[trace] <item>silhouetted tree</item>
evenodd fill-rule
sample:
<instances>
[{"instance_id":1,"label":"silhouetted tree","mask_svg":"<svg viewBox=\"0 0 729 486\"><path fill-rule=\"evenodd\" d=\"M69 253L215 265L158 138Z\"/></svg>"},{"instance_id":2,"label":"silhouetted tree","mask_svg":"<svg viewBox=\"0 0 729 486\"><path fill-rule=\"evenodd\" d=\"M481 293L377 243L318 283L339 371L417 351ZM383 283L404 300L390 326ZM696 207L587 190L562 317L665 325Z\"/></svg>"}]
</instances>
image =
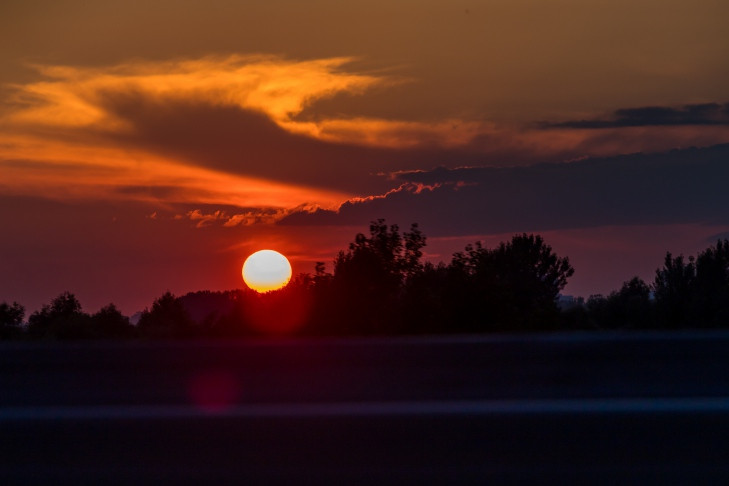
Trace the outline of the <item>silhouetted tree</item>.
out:
<instances>
[{"instance_id":1,"label":"silhouetted tree","mask_svg":"<svg viewBox=\"0 0 729 486\"><path fill-rule=\"evenodd\" d=\"M635 277L628 281L624 282L620 290L611 292L607 298L600 296L591 296L587 303L588 318L596 327L604 329L636 329L653 327L653 305L650 288L640 277Z\"/></svg>"},{"instance_id":2,"label":"silhouetted tree","mask_svg":"<svg viewBox=\"0 0 729 486\"><path fill-rule=\"evenodd\" d=\"M178 298L182 305L201 332L208 334L214 333L213 328L220 319L233 311L239 296L235 295L237 291L214 292L208 291L199 291L186 294Z\"/></svg>"},{"instance_id":3,"label":"silhouetted tree","mask_svg":"<svg viewBox=\"0 0 729 486\"><path fill-rule=\"evenodd\" d=\"M436 265L429 262L424 264L422 270L409 278L402 297L402 309L403 331L408 333L415 334L468 331L467 321L470 310L464 301L468 297L464 292L465 276L441 262Z\"/></svg>"},{"instance_id":4,"label":"silhouetted tree","mask_svg":"<svg viewBox=\"0 0 729 486\"><path fill-rule=\"evenodd\" d=\"M135 328L131 325L128 317L122 315L122 314L112 302L91 316L91 324L94 337L103 338L129 338L134 336L135 332Z\"/></svg>"},{"instance_id":5,"label":"silhouetted tree","mask_svg":"<svg viewBox=\"0 0 729 486\"><path fill-rule=\"evenodd\" d=\"M419 229L417 224L413 224L410 231L400 235L398 225L394 224L388 227L382 218L369 224L370 236L368 237L361 233L357 234L354 242L350 243L348 251L340 251L335 261L334 278L342 281L351 277L357 278L361 276L373 278L368 284L380 283L388 286L398 286L408 277L413 275L422 269L422 249L426 244L426 238Z\"/></svg>"},{"instance_id":6,"label":"silhouetted tree","mask_svg":"<svg viewBox=\"0 0 729 486\"><path fill-rule=\"evenodd\" d=\"M595 328L597 326L590 320L587 308L587 303L583 297L571 297L558 298L558 305L560 310L559 329L566 330L586 330Z\"/></svg>"},{"instance_id":7,"label":"silhouetted tree","mask_svg":"<svg viewBox=\"0 0 729 486\"><path fill-rule=\"evenodd\" d=\"M674 258L670 253L666 254L663 267L657 270L653 286L656 302L659 323L668 328L693 327L729 327L729 240L724 239L700 253L697 258L690 257L685 261L683 255Z\"/></svg>"},{"instance_id":8,"label":"silhouetted tree","mask_svg":"<svg viewBox=\"0 0 729 486\"><path fill-rule=\"evenodd\" d=\"M243 311L244 322L249 330L255 334L269 336L299 334L306 333L313 307L312 292L313 278L305 273L295 276L284 288L263 293L252 292L248 294Z\"/></svg>"},{"instance_id":9,"label":"silhouetted tree","mask_svg":"<svg viewBox=\"0 0 729 486\"><path fill-rule=\"evenodd\" d=\"M139 333L144 337L159 338L170 338L191 337L194 335L195 327L193 321L181 302L171 292L167 292L154 301L151 310L145 309L142 314L139 321L138 326Z\"/></svg>"},{"instance_id":10,"label":"silhouetted tree","mask_svg":"<svg viewBox=\"0 0 729 486\"><path fill-rule=\"evenodd\" d=\"M227 301L228 299L228 305L224 306L228 310L219 314L217 311L209 313L203 322L204 328L208 330L209 335L218 338L244 337L252 335L245 317L246 301L252 291L247 288L223 293Z\"/></svg>"},{"instance_id":11,"label":"silhouetted tree","mask_svg":"<svg viewBox=\"0 0 729 486\"><path fill-rule=\"evenodd\" d=\"M696 274L696 265L693 257L689 257L686 263L682 254L674 258L670 253L666 253L663 268L657 270L653 286L659 319L663 327L675 328L692 326L695 322L692 306L694 298Z\"/></svg>"},{"instance_id":12,"label":"silhouetted tree","mask_svg":"<svg viewBox=\"0 0 729 486\"><path fill-rule=\"evenodd\" d=\"M332 273L327 272L324 262L316 262L314 275L310 276L308 280L308 292L311 305L310 311L306 325L303 327L302 332L312 335L329 334L337 334L337 311L339 306L331 303L335 294L333 284L334 277Z\"/></svg>"},{"instance_id":13,"label":"silhouetted tree","mask_svg":"<svg viewBox=\"0 0 729 486\"><path fill-rule=\"evenodd\" d=\"M52 339L85 339L94 337L89 316L82 312L81 305L75 295L69 292L64 292L51 301L50 305L45 305L39 310L30 315L28 330L30 336L35 338Z\"/></svg>"},{"instance_id":14,"label":"silhouetted tree","mask_svg":"<svg viewBox=\"0 0 729 486\"><path fill-rule=\"evenodd\" d=\"M604 329L612 327L611 318L608 309L608 300L603 294L591 294L585 303L586 317L586 323L588 328L597 329Z\"/></svg>"},{"instance_id":15,"label":"silhouetted tree","mask_svg":"<svg viewBox=\"0 0 729 486\"><path fill-rule=\"evenodd\" d=\"M521 234L491 250L483 247L480 242L466 247L465 252L455 253L450 267L455 271L464 273L469 279L464 290L473 308L471 314L477 319L471 322L482 329L508 330L548 329L556 326L559 315L556 299L574 271L567 257L559 258L539 235Z\"/></svg>"},{"instance_id":16,"label":"silhouetted tree","mask_svg":"<svg viewBox=\"0 0 729 486\"><path fill-rule=\"evenodd\" d=\"M422 250L427 240L415 223L401 236L397 225L386 225L384 218L370 223L369 235L357 234L347 251L340 251L334 263L334 273L330 280L322 273L317 275L317 285L326 282L328 289L325 297L329 304L326 316L315 313L325 320L324 328L331 327L333 333L347 333L363 334L394 333L401 324L398 307L402 286L422 270Z\"/></svg>"},{"instance_id":17,"label":"silhouetted tree","mask_svg":"<svg viewBox=\"0 0 729 486\"><path fill-rule=\"evenodd\" d=\"M287 286L278 290L261 293L248 289L220 292L197 292L188 294L178 299L193 318L196 334L212 337L239 337L304 334L310 318L312 303L312 288L313 276L301 274L292 279Z\"/></svg>"},{"instance_id":18,"label":"silhouetted tree","mask_svg":"<svg viewBox=\"0 0 729 486\"><path fill-rule=\"evenodd\" d=\"M21 327L25 313L25 308L16 302L9 304L3 301L0 305L0 339L14 339L18 337L22 334L22 329Z\"/></svg>"},{"instance_id":19,"label":"silhouetted tree","mask_svg":"<svg viewBox=\"0 0 729 486\"><path fill-rule=\"evenodd\" d=\"M725 239L717 241L716 245L711 247L700 253L696 259L696 272L693 311L697 324L703 327L729 327L729 240Z\"/></svg>"}]
</instances>

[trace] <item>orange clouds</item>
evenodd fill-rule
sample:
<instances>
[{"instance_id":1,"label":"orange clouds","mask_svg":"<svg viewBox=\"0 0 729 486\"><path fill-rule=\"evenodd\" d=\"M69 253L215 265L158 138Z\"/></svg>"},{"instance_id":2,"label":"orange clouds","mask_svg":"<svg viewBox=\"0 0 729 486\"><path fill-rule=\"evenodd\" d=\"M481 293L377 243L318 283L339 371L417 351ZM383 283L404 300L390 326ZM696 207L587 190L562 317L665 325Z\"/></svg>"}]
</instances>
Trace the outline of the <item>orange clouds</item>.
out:
<instances>
[{"instance_id":1,"label":"orange clouds","mask_svg":"<svg viewBox=\"0 0 729 486\"><path fill-rule=\"evenodd\" d=\"M59 199L73 198L78 199L133 200L166 205L180 203L230 205L241 207L295 208L306 202L332 208L348 197L347 193L310 188L300 185L286 184L254 177L248 177L182 163L171 158L132 148L81 144L52 139L43 141L23 136L0 136L0 175L0 191L7 194L27 194Z\"/></svg>"},{"instance_id":2,"label":"orange clouds","mask_svg":"<svg viewBox=\"0 0 729 486\"><path fill-rule=\"evenodd\" d=\"M131 62L103 68L60 66L35 66L45 80L16 86L14 101L16 108L6 115L5 121L12 125L29 127L80 128L117 132L134 130L134 126L121 113L116 113L113 105L121 98L134 97L169 103L191 103L222 107L231 107L263 113L280 127L291 133L304 135L330 142L401 148L423 145L457 146L465 144L490 126L482 122L448 119L432 123L359 117L345 118L341 117L325 118L314 121L299 120L294 117L316 101L342 93L361 94L374 87L403 82L396 78L343 72L343 67L354 59L345 57L300 61L293 61L271 56L255 55L247 56L234 55L226 57L209 56L200 59L159 62Z\"/></svg>"},{"instance_id":3,"label":"orange clouds","mask_svg":"<svg viewBox=\"0 0 729 486\"><path fill-rule=\"evenodd\" d=\"M455 119L449 119L432 123L411 121L378 119L357 117L348 119L339 118L319 120L315 123L293 122L282 125L294 131L298 131L331 142L357 144L391 148L395 149L416 148L421 146L450 148L465 146L478 136L488 131L494 130L494 125L490 123Z\"/></svg>"},{"instance_id":4,"label":"orange clouds","mask_svg":"<svg viewBox=\"0 0 729 486\"><path fill-rule=\"evenodd\" d=\"M280 122L284 122L314 100L340 92L359 92L384 80L372 76L344 73L338 69L352 59L336 58L306 61L290 61L270 56L232 56L225 57L205 57L200 59L160 62L132 62L104 68L57 66L37 66L38 71L48 80L17 86L15 102L21 106L9 115L11 122L57 126L93 126L113 130L125 128L124 120L118 118L104 106L106 97L117 94L136 93L159 99L193 100L213 105L230 106L259 111Z\"/></svg>"},{"instance_id":5,"label":"orange clouds","mask_svg":"<svg viewBox=\"0 0 729 486\"><path fill-rule=\"evenodd\" d=\"M230 55L157 62L133 61L107 67L37 66L42 80L14 86L15 94L0 117L0 193L49 197L139 201L166 206L202 227L215 221L227 227L274 222L301 208L337 208L347 201L356 201L392 190L394 182L377 175L440 166L450 167L523 164L711 144L729 141L729 125L701 126L609 126L595 130L571 126L499 124L485 120L450 117L429 122L313 113L317 102L339 95L366 95L368 90L404 82L400 78L347 71L353 58L341 57L298 61L267 55ZM207 204L240 209L200 212L190 211Z\"/></svg>"},{"instance_id":6,"label":"orange clouds","mask_svg":"<svg viewBox=\"0 0 729 486\"><path fill-rule=\"evenodd\" d=\"M155 63L145 62L128 63L103 69L55 66L37 68L46 80L17 86L12 106L0 119L4 133L0 137L0 191L17 194L42 194L47 197L126 198L167 203L225 204L246 207L294 208L306 202L331 208L348 197L347 193L308 188L304 185L285 183L192 165L186 160L133 144L111 140L104 134L133 132L139 128L114 109L114 100L131 94L147 99L201 103L213 106L229 106L261 112L274 121L284 122L314 99L341 91L357 92L378 81L374 77L335 72L347 59L342 58L297 62L262 56L231 56L224 58L207 57L197 60Z\"/></svg>"},{"instance_id":7,"label":"orange clouds","mask_svg":"<svg viewBox=\"0 0 729 486\"><path fill-rule=\"evenodd\" d=\"M318 208L314 206L301 205L291 209L258 209L241 212L231 213L221 210L217 210L210 213L206 213L199 209L188 211L184 215L178 214L173 218L178 220L187 219L194 222L197 228L201 228L209 225L215 222L221 222L223 227L248 226L261 223L267 224L276 222L288 215L297 212L311 212Z\"/></svg>"},{"instance_id":8,"label":"orange clouds","mask_svg":"<svg viewBox=\"0 0 729 486\"><path fill-rule=\"evenodd\" d=\"M230 56L161 62L135 61L108 67L35 66L44 79L15 87L14 98L0 118L0 155L1 191L10 194L40 194L50 198L128 199L160 204L212 204L249 208L273 208L261 212L241 211L225 216L225 226L275 221L291 210L304 206L334 208L354 195L346 190L312 188L312 184L332 187L358 171L371 171L383 157L381 152L367 153L346 144L400 149L424 144L460 145L468 142L478 131L479 124L451 121L428 124L393 120L349 119L295 120L304 108L320 99L341 93L360 94L371 87L396 82L384 77L344 72L341 68L352 59L344 58L293 61L271 56ZM197 220L200 225L212 220L207 217Z\"/></svg>"}]
</instances>

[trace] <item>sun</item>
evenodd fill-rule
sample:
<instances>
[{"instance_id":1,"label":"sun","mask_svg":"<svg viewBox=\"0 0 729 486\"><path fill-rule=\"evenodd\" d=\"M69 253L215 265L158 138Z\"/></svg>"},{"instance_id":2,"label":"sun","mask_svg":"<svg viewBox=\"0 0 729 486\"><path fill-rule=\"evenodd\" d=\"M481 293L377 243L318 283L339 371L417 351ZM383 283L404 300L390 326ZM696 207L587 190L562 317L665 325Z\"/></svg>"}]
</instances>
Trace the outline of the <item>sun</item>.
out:
<instances>
[{"instance_id":1,"label":"sun","mask_svg":"<svg viewBox=\"0 0 729 486\"><path fill-rule=\"evenodd\" d=\"M287 285L292 275L292 268L287 258L282 254L276 251L265 249L256 252L252 254L245 260L242 270L242 274L244 281L248 287L260 293L266 292L279 289Z\"/></svg>"}]
</instances>

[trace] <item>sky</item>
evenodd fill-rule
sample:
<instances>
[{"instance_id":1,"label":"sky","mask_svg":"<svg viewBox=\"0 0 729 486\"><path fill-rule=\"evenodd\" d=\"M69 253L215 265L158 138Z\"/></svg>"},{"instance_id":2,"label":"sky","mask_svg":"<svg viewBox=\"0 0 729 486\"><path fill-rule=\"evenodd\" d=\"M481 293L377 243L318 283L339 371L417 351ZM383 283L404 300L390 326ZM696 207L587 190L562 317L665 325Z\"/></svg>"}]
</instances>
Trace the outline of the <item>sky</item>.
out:
<instances>
[{"instance_id":1,"label":"sky","mask_svg":"<svg viewBox=\"0 0 729 486\"><path fill-rule=\"evenodd\" d=\"M478 240L490 246L523 232L541 234L559 256L568 256L576 270L564 293L575 295L607 294L635 275L650 281L667 253L693 255L729 234L729 87L729 4L723 0L484 0L342 1L108 0L4 0L0 12L0 301L19 301L30 313L62 292L72 291L90 313L112 301L127 315L143 309L164 293L242 288L241 266L247 255L262 248L276 249L289 256L295 273L313 272L315 261L328 263L377 217L406 229L415 221L428 238L427 260L448 262L453 253Z\"/></svg>"}]
</instances>

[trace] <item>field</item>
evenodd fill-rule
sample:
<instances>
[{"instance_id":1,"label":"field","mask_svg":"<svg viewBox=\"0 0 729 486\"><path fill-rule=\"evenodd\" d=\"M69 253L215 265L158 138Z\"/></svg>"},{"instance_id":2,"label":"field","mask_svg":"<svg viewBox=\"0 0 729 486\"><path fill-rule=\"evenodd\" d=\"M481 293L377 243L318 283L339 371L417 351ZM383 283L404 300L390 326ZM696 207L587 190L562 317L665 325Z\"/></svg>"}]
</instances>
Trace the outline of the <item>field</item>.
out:
<instances>
[{"instance_id":1,"label":"field","mask_svg":"<svg viewBox=\"0 0 729 486\"><path fill-rule=\"evenodd\" d=\"M562 334L483 337L281 340L142 343L6 343L0 349L0 483L6 484L484 484L485 479L497 484L525 483L530 484L720 484L729 480L729 333Z\"/></svg>"}]
</instances>

